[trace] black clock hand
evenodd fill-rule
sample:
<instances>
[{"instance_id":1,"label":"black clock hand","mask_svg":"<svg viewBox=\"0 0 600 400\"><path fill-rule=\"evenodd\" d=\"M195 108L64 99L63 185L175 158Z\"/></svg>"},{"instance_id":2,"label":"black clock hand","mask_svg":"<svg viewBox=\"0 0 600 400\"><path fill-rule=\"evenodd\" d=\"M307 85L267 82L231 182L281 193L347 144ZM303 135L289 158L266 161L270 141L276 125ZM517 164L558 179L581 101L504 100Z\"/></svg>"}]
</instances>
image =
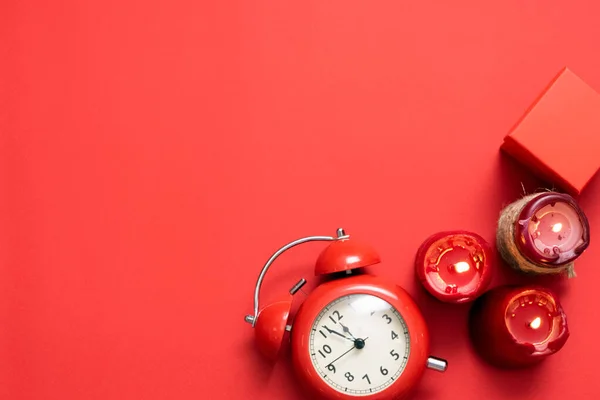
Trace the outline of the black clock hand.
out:
<instances>
[{"instance_id":1,"label":"black clock hand","mask_svg":"<svg viewBox=\"0 0 600 400\"><path fill-rule=\"evenodd\" d=\"M356 340L356 339L351 333L349 330L349 328L344 325L340 323L341 327L342 326L344 333L346 333L350 335L352 339L352 340Z\"/></svg>"},{"instance_id":2,"label":"black clock hand","mask_svg":"<svg viewBox=\"0 0 600 400\"><path fill-rule=\"evenodd\" d=\"M355 346L354 346L348 350L331 362L327 365L324 367L326 368L328 367L337 361L350 352L355 349Z\"/></svg>"},{"instance_id":3,"label":"black clock hand","mask_svg":"<svg viewBox=\"0 0 600 400\"><path fill-rule=\"evenodd\" d=\"M352 341L354 341L354 339L351 339L340 333L336 331L332 330L326 326L323 326L328 332L339 336L345 339Z\"/></svg>"},{"instance_id":4,"label":"black clock hand","mask_svg":"<svg viewBox=\"0 0 600 400\"><path fill-rule=\"evenodd\" d=\"M368 337L363 340L364 339L357 339L354 346L348 350L331 362L325 366L325 368L329 367L331 365L353 350L356 348L362 349L364 347L364 343L368 338Z\"/></svg>"}]
</instances>

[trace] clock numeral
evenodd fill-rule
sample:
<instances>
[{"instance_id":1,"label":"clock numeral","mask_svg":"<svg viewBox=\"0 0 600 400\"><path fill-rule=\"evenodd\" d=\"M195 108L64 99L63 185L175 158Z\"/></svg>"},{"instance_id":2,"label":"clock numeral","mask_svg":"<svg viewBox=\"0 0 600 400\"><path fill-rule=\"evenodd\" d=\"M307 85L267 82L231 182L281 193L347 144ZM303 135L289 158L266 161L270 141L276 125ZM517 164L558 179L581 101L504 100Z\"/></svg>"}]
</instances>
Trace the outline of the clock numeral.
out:
<instances>
[{"instance_id":1,"label":"clock numeral","mask_svg":"<svg viewBox=\"0 0 600 400\"><path fill-rule=\"evenodd\" d=\"M391 336L392 340L394 340L400 336L397 334L392 330L391 332Z\"/></svg>"},{"instance_id":2,"label":"clock numeral","mask_svg":"<svg viewBox=\"0 0 600 400\"><path fill-rule=\"evenodd\" d=\"M368 376L368 374L365 374L362 378L362 379L366 379L369 385L371 384L371 382Z\"/></svg>"},{"instance_id":3,"label":"clock numeral","mask_svg":"<svg viewBox=\"0 0 600 400\"><path fill-rule=\"evenodd\" d=\"M329 345L325 344L323 347L323 351L328 354L329 354L333 351L332 350ZM322 357L326 358L326 356L320 349L319 352L318 350L319 354L321 354Z\"/></svg>"},{"instance_id":4,"label":"clock numeral","mask_svg":"<svg viewBox=\"0 0 600 400\"><path fill-rule=\"evenodd\" d=\"M346 377L348 381L352 381L354 380L354 376L349 372L346 372L344 376Z\"/></svg>"},{"instance_id":5,"label":"clock numeral","mask_svg":"<svg viewBox=\"0 0 600 400\"><path fill-rule=\"evenodd\" d=\"M327 364L327 368L330 372L331 370L334 374L336 373L336 369L334 365L333 364L329 364L328 366Z\"/></svg>"},{"instance_id":6,"label":"clock numeral","mask_svg":"<svg viewBox=\"0 0 600 400\"><path fill-rule=\"evenodd\" d=\"M332 333L332 330L330 329L325 325L321 326L329 333ZM323 337L327 338L326 334L322 331L320 329L320 333L321 333Z\"/></svg>"},{"instance_id":7,"label":"clock numeral","mask_svg":"<svg viewBox=\"0 0 600 400\"><path fill-rule=\"evenodd\" d=\"M384 366L381 366L380 368L380 370L381 374L385 376L386 375L388 374L388 370L382 367Z\"/></svg>"},{"instance_id":8,"label":"clock numeral","mask_svg":"<svg viewBox=\"0 0 600 400\"><path fill-rule=\"evenodd\" d=\"M393 321L392 320L387 314L385 314L381 317L384 318L387 320L387 324L389 324Z\"/></svg>"},{"instance_id":9,"label":"clock numeral","mask_svg":"<svg viewBox=\"0 0 600 400\"><path fill-rule=\"evenodd\" d=\"M340 314L339 311L335 310L333 311L333 315L337 317L337 321L333 316L329 316L329 317L333 323L337 324L337 322L341 320L343 317L344 316Z\"/></svg>"},{"instance_id":10,"label":"clock numeral","mask_svg":"<svg viewBox=\"0 0 600 400\"><path fill-rule=\"evenodd\" d=\"M398 360L400 357L401 356L392 349L390 353L394 358L396 360Z\"/></svg>"}]
</instances>

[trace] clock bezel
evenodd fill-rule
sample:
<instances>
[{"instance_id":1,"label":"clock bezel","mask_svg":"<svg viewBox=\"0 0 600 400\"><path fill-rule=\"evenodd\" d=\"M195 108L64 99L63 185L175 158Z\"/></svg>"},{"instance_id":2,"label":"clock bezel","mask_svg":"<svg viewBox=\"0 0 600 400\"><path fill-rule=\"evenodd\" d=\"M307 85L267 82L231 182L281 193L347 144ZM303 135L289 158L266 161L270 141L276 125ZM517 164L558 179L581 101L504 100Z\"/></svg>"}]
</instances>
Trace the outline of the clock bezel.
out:
<instances>
[{"instance_id":1,"label":"clock bezel","mask_svg":"<svg viewBox=\"0 0 600 400\"><path fill-rule=\"evenodd\" d=\"M311 360L322 379L341 392L345 392L361 398L374 393L384 391L403 373L410 355L410 337L408 333L408 328L400 312L393 307L390 303L385 302L391 309L386 310L386 314L395 316L399 321L400 326L395 327L401 329L400 333L397 337L403 337L405 348L403 352L398 353L398 360L402 355L402 361L397 369L391 369L387 375L384 384L378 386L375 391L360 393L346 387L343 387L345 382L340 383L331 378L332 374L322 368L328 363L322 361L317 354L315 347L315 340L323 341L316 332L317 318L313 323L313 325L309 334ZM363 296L373 297L381 299L381 297L363 293L357 293L343 296L336 299L326 305L317 316L321 324L329 322L331 320L323 320L323 316L332 308L339 304L357 297L360 299ZM370 344L367 343L367 351L369 351ZM373 324L373 320L369 320L368 324ZM385 362L386 366L390 367L389 362Z\"/></svg>"},{"instance_id":2,"label":"clock bezel","mask_svg":"<svg viewBox=\"0 0 600 400\"><path fill-rule=\"evenodd\" d=\"M294 320L291 333L291 341L292 361L296 375L304 386L315 395L321 398L335 400L385 400L400 399L408 395L417 384L425 370L429 349L429 334L427 326L419 308L410 295L403 289L397 285L375 276L366 274L353 276L330 281L318 286L300 306ZM403 371L393 383L383 390L376 393L365 395L356 395L339 392L322 379L312 362L310 355L310 333L315 320L320 313L325 307L338 298L353 294L364 294L376 296L384 300L397 310L404 320L409 333L410 352L409 358Z\"/></svg>"}]
</instances>

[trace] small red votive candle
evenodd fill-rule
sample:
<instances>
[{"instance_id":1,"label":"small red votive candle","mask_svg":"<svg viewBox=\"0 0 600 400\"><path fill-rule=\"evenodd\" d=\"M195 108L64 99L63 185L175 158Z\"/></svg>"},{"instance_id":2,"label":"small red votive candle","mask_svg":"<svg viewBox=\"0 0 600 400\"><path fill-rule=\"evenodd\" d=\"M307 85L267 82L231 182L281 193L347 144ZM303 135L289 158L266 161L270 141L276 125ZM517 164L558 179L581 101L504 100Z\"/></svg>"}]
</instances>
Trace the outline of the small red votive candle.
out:
<instances>
[{"instance_id":1,"label":"small red votive candle","mask_svg":"<svg viewBox=\"0 0 600 400\"><path fill-rule=\"evenodd\" d=\"M540 362L548 356L558 352L565 344L569 336L566 316L556 295L548 289L535 286L502 286L491 290L478 298L473 304L469 318L469 333L475 350L489 363L503 368L516 368L529 366Z\"/></svg>"},{"instance_id":2,"label":"small red votive candle","mask_svg":"<svg viewBox=\"0 0 600 400\"><path fill-rule=\"evenodd\" d=\"M490 254L491 250L489 245L481 236L471 232L458 230L437 233L426 239L418 249L415 261L415 269L416 275L423 286L429 293L441 301L451 303L462 303L472 301L486 290L491 280L492 274Z\"/></svg>"},{"instance_id":3,"label":"small red votive candle","mask_svg":"<svg viewBox=\"0 0 600 400\"><path fill-rule=\"evenodd\" d=\"M542 274L555 274L566 272L569 277L575 276L574 267L574 262L584 251L589 245L590 240L588 219L576 202L574 198L569 195L555 192L548 192L527 196L509 205L504 209L498 222L497 239L497 247L503 259L514 268L524 272Z\"/></svg>"}]
</instances>

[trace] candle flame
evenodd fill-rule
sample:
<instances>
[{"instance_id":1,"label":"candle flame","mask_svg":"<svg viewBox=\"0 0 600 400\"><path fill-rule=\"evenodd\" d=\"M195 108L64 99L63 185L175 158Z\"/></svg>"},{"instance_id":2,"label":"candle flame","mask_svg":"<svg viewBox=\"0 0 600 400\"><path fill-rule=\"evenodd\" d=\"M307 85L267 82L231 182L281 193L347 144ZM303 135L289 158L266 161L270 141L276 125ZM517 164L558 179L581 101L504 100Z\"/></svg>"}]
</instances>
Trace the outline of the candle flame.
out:
<instances>
[{"instance_id":1,"label":"candle flame","mask_svg":"<svg viewBox=\"0 0 600 400\"><path fill-rule=\"evenodd\" d=\"M557 223L552 226L552 231L556 233L561 231L563 226L562 223Z\"/></svg>"},{"instance_id":2,"label":"candle flame","mask_svg":"<svg viewBox=\"0 0 600 400\"><path fill-rule=\"evenodd\" d=\"M529 325L532 329L538 329L541 325L541 319L540 317L536 317Z\"/></svg>"},{"instance_id":3,"label":"candle flame","mask_svg":"<svg viewBox=\"0 0 600 400\"><path fill-rule=\"evenodd\" d=\"M454 268L457 273L463 273L469 271L470 267L470 265L466 262L462 261L457 263L454 265Z\"/></svg>"}]
</instances>

